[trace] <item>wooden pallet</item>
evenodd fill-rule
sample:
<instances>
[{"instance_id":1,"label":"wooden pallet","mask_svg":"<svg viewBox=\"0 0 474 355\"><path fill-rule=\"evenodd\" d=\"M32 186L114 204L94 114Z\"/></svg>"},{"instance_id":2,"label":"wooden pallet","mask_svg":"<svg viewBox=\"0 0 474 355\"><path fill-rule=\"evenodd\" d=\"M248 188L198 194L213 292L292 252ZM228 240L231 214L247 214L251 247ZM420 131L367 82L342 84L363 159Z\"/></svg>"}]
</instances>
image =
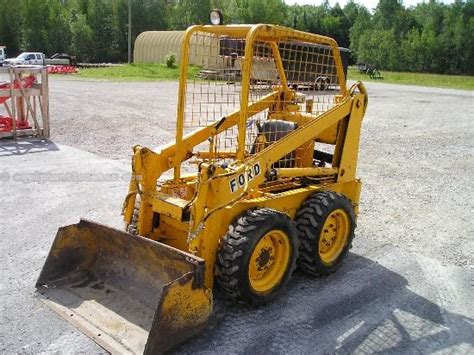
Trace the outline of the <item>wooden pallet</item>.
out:
<instances>
[{"instance_id":1,"label":"wooden pallet","mask_svg":"<svg viewBox=\"0 0 474 355\"><path fill-rule=\"evenodd\" d=\"M49 104L49 93L48 72L46 66L19 66L15 67L0 67L0 74L7 74L12 84L15 80L20 81L21 77L25 75L33 74L41 81L28 88L16 88L0 89L0 97L10 97L7 101L3 103L6 115L16 119L25 118L30 122L32 128L24 129L18 129L14 120L13 130L9 132L0 132L0 138L11 138L15 139L19 137L30 136L35 136L47 139L50 135Z\"/></svg>"}]
</instances>

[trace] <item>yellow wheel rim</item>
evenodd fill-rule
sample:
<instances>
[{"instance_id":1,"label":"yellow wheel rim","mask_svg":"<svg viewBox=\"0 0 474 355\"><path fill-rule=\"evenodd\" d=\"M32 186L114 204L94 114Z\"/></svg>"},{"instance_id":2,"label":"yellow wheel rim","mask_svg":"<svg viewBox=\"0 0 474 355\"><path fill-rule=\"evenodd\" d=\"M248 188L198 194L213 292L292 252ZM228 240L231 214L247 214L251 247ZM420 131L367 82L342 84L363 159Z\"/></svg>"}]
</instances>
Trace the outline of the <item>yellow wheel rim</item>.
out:
<instances>
[{"instance_id":1,"label":"yellow wheel rim","mask_svg":"<svg viewBox=\"0 0 474 355\"><path fill-rule=\"evenodd\" d=\"M326 219L320 235L319 244L319 253L321 260L325 263L332 263L338 258L345 246L346 246L349 234L350 226L349 218L346 212L342 209L337 209L330 213Z\"/></svg>"},{"instance_id":2,"label":"yellow wheel rim","mask_svg":"<svg viewBox=\"0 0 474 355\"><path fill-rule=\"evenodd\" d=\"M251 286L254 291L260 293L266 293L270 291L279 284L285 273L289 264L291 249L289 238L286 233L280 230L272 230L263 236L256 245L250 259L248 274Z\"/></svg>"}]
</instances>

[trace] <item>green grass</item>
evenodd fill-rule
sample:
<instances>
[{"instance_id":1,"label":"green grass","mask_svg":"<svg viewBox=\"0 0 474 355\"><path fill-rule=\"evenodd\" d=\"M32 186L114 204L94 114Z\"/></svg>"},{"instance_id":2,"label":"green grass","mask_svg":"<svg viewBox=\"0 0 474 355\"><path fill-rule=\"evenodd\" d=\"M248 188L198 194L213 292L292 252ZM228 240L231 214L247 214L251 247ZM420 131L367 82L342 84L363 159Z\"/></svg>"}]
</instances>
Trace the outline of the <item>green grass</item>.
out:
<instances>
[{"instance_id":1,"label":"green grass","mask_svg":"<svg viewBox=\"0 0 474 355\"><path fill-rule=\"evenodd\" d=\"M445 75L436 74L414 73L400 72L380 71L382 79L372 79L367 75L359 72L357 68L353 67L349 67L348 72L348 80L360 80L366 82L377 82L412 85L449 88L474 90L474 76L467 76Z\"/></svg>"},{"instance_id":2,"label":"green grass","mask_svg":"<svg viewBox=\"0 0 474 355\"><path fill-rule=\"evenodd\" d=\"M460 89L474 90L474 76L463 76L397 72L381 71L382 79L372 79L367 75L359 73L357 67L349 67L348 76L348 80L361 80L367 82L378 82L413 85L453 88ZM77 75L78 77L87 78L118 80L134 80L138 81L151 80L179 80L179 67L168 68L165 64L131 64L114 67L100 68L81 69ZM200 68L196 66L189 66L188 73L189 79L194 77L199 73Z\"/></svg>"},{"instance_id":3,"label":"green grass","mask_svg":"<svg viewBox=\"0 0 474 355\"><path fill-rule=\"evenodd\" d=\"M118 80L137 80L141 81L146 80L179 80L179 67L168 68L165 64L127 64L119 66L102 68L93 68L81 69L77 75L78 77L87 78ZM195 77L199 72L201 68L194 66L189 66L188 71L188 77L191 78Z\"/></svg>"}]
</instances>

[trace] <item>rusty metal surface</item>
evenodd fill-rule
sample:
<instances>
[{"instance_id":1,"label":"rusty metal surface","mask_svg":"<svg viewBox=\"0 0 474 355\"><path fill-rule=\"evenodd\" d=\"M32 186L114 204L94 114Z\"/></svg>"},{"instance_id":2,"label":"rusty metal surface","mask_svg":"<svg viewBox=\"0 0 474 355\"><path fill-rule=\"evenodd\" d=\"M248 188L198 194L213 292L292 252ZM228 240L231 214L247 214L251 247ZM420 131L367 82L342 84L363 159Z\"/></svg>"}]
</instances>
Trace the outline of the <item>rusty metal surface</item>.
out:
<instances>
[{"instance_id":1,"label":"rusty metal surface","mask_svg":"<svg viewBox=\"0 0 474 355\"><path fill-rule=\"evenodd\" d=\"M193 335L205 325L212 308L212 293L202 287L203 260L163 244L89 221L82 220L77 224L60 228L36 285L41 298L44 302L104 348L114 353L154 353L166 350Z\"/></svg>"}]
</instances>

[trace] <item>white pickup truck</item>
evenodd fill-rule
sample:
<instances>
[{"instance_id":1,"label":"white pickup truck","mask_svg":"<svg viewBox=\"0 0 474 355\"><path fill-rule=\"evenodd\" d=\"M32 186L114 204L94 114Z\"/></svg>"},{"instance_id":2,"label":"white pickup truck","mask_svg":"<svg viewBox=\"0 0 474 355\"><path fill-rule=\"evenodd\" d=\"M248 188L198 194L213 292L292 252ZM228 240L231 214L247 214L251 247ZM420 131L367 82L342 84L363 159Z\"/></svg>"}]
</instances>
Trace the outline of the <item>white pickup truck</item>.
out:
<instances>
[{"instance_id":1,"label":"white pickup truck","mask_svg":"<svg viewBox=\"0 0 474 355\"><path fill-rule=\"evenodd\" d=\"M25 65L45 65L45 57L43 53L37 52L22 52L18 57L14 58L5 59L2 64L6 66Z\"/></svg>"},{"instance_id":2,"label":"white pickup truck","mask_svg":"<svg viewBox=\"0 0 474 355\"><path fill-rule=\"evenodd\" d=\"M1 45L0 46L0 66L4 64L3 63L6 58L6 47Z\"/></svg>"}]
</instances>

